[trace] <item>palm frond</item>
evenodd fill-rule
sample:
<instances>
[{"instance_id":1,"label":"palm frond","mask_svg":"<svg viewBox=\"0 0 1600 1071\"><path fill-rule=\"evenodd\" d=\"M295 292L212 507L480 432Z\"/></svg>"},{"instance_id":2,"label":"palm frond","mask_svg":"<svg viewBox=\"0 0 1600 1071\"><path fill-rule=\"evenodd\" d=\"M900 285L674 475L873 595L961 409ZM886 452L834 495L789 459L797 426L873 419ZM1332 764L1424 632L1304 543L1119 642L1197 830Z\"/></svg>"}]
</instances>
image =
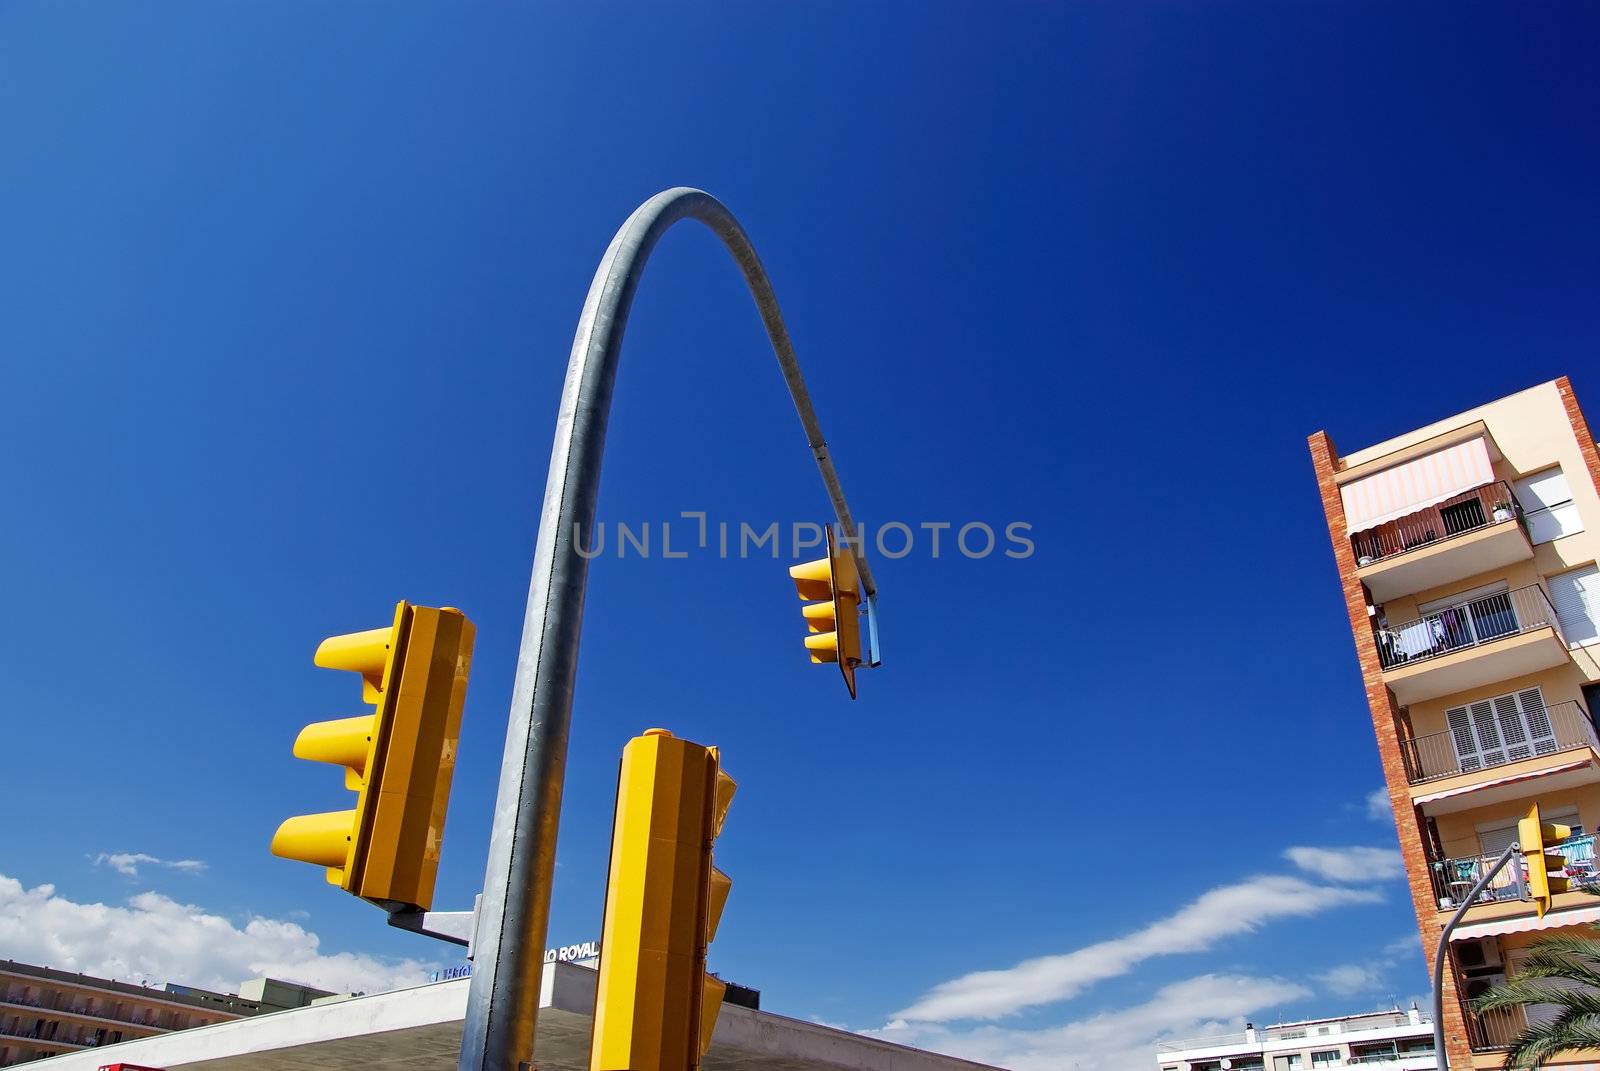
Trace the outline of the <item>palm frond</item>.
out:
<instances>
[{"instance_id":1,"label":"palm frond","mask_svg":"<svg viewBox=\"0 0 1600 1071\"><path fill-rule=\"evenodd\" d=\"M1574 1051L1600 1048L1600 1022L1587 1018L1577 1021L1560 1020L1530 1025L1514 1040L1501 1065L1505 1070L1538 1068L1555 1056Z\"/></svg>"},{"instance_id":2,"label":"palm frond","mask_svg":"<svg viewBox=\"0 0 1600 1071\"><path fill-rule=\"evenodd\" d=\"M1476 1000L1473 1004L1478 1011L1491 1011L1502 1008L1526 1006L1532 1004L1552 1005L1562 1009L1561 1015L1594 1016L1600 1021L1600 990L1555 984L1563 979L1519 975L1495 987Z\"/></svg>"}]
</instances>

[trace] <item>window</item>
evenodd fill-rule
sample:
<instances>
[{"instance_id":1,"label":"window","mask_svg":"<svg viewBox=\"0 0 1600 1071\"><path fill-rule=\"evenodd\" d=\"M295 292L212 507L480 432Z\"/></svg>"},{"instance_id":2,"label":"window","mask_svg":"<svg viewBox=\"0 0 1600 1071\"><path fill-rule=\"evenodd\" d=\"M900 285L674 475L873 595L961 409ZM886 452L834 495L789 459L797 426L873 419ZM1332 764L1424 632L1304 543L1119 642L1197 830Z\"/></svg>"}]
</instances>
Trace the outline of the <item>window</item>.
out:
<instances>
[{"instance_id":1,"label":"window","mask_svg":"<svg viewBox=\"0 0 1600 1071\"><path fill-rule=\"evenodd\" d=\"M1583 531L1583 526L1563 471L1557 466L1517 481L1515 485L1516 496L1522 508L1532 542L1536 544L1546 543L1563 536Z\"/></svg>"},{"instance_id":2,"label":"window","mask_svg":"<svg viewBox=\"0 0 1600 1071\"><path fill-rule=\"evenodd\" d=\"M1311 1051L1311 1066L1314 1068L1335 1066L1340 1062L1341 1052L1337 1049Z\"/></svg>"},{"instance_id":3,"label":"window","mask_svg":"<svg viewBox=\"0 0 1600 1071\"><path fill-rule=\"evenodd\" d=\"M1299 1052L1275 1056L1273 1062L1274 1071L1298 1071L1302 1066L1302 1056Z\"/></svg>"},{"instance_id":4,"label":"window","mask_svg":"<svg viewBox=\"0 0 1600 1071\"><path fill-rule=\"evenodd\" d=\"M1446 718L1459 770L1470 771L1555 751L1558 746L1540 688L1531 688L1446 710Z\"/></svg>"},{"instance_id":5,"label":"window","mask_svg":"<svg viewBox=\"0 0 1600 1071\"><path fill-rule=\"evenodd\" d=\"M1551 600L1570 647L1585 646L1600 642L1600 569L1592 564L1587 566L1554 576L1549 578Z\"/></svg>"},{"instance_id":6,"label":"window","mask_svg":"<svg viewBox=\"0 0 1600 1071\"><path fill-rule=\"evenodd\" d=\"M1478 834L1481 848L1486 856L1496 856L1517 839L1517 824L1514 820L1511 824L1498 825L1486 824L1478 826ZM1540 807L1543 820L1566 825L1572 829L1574 837L1582 836L1584 832L1577 806Z\"/></svg>"}]
</instances>

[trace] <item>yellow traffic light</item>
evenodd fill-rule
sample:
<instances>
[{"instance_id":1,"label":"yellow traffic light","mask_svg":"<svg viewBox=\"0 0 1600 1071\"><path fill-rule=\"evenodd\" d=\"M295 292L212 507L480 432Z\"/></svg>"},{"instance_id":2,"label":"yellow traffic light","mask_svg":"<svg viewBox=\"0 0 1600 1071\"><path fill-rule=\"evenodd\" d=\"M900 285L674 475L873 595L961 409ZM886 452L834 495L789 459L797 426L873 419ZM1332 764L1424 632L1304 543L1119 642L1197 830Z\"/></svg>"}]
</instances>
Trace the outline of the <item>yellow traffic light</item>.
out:
<instances>
[{"instance_id":1,"label":"yellow traffic light","mask_svg":"<svg viewBox=\"0 0 1600 1071\"><path fill-rule=\"evenodd\" d=\"M830 526L827 530L827 557L791 567L789 571L801 600L808 602L801 610L810 630L805 645L814 664L838 663L852 700L856 697L855 670L862 660L859 612L861 585L855 560L848 548L840 549Z\"/></svg>"},{"instance_id":2,"label":"yellow traffic light","mask_svg":"<svg viewBox=\"0 0 1600 1071\"><path fill-rule=\"evenodd\" d=\"M475 633L474 625L457 609L414 606L402 600L389 627L329 638L318 647L314 660L318 666L360 673L363 681L363 701L375 707L372 714L310 724L295 739L294 756L345 767L345 788L358 793L353 809L292 817L281 823L270 844L273 854L326 867L328 882L392 911L431 906Z\"/></svg>"},{"instance_id":3,"label":"yellow traffic light","mask_svg":"<svg viewBox=\"0 0 1600 1071\"><path fill-rule=\"evenodd\" d=\"M712 848L737 786L721 768L717 749L678 739L664 729L651 729L625 745L621 764L603 928L590 1071L693 1071L708 1049L725 987L705 972L706 950L715 933L732 882L712 865Z\"/></svg>"},{"instance_id":4,"label":"yellow traffic light","mask_svg":"<svg viewBox=\"0 0 1600 1071\"><path fill-rule=\"evenodd\" d=\"M1518 838L1526 865L1527 885L1540 919L1550 910L1554 896L1568 890L1568 879L1565 875L1566 859L1559 853L1560 843L1572 836L1571 826L1543 822L1536 802L1525 817L1518 822Z\"/></svg>"}]
</instances>

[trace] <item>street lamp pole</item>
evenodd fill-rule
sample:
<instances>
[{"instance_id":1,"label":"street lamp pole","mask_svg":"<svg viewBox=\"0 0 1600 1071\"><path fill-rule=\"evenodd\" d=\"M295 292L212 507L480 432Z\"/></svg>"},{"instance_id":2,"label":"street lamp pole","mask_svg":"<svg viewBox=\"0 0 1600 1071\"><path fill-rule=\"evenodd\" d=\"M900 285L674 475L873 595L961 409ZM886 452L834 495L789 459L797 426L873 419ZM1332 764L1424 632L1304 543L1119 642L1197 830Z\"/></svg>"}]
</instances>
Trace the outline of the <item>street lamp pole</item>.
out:
<instances>
[{"instance_id":1,"label":"street lamp pole","mask_svg":"<svg viewBox=\"0 0 1600 1071\"><path fill-rule=\"evenodd\" d=\"M664 232L681 219L698 219L719 237L737 263L756 302L840 526L856 560L870 613L875 615L876 589L860 537L824 441L770 282L743 228L722 204L704 191L679 187L657 194L635 210L613 239L594 276L576 332L560 404L536 546L481 903L473 946L474 962L459 1064L460 1071L532 1071L532 1059L588 563L575 544L575 538L592 538L604 442L621 346L631 303L647 259Z\"/></svg>"},{"instance_id":2,"label":"street lamp pole","mask_svg":"<svg viewBox=\"0 0 1600 1071\"><path fill-rule=\"evenodd\" d=\"M1469 908L1475 904L1479 895L1520 849L1519 844L1513 843L1507 847L1494 864L1477 881L1441 932L1435 955L1433 979L1433 1032L1437 1071L1449 1071L1448 1056L1445 1047L1443 1020L1443 978L1450 936Z\"/></svg>"}]
</instances>

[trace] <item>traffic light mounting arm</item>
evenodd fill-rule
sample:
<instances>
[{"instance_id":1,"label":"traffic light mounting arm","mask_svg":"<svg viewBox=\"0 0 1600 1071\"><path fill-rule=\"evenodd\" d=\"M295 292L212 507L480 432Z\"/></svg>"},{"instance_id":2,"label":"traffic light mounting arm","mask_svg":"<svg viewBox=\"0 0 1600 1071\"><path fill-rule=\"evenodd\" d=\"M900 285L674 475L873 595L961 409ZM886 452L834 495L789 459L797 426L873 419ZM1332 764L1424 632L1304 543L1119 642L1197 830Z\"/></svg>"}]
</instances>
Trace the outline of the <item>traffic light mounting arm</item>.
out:
<instances>
[{"instance_id":1,"label":"traffic light mounting arm","mask_svg":"<svg viewBox=\"0 0 1600 1071\"><path fill-rule=\"evenodd\" d=\"M467 960L473 959L474 934L482 898L481 892L475 897L473 909L469 911L439 912L412 909L392 911L388 914L388 925L465 947Z\"/></svg>"},{"instance_id":2,"label":"traffic light mounting arm","mask_svg":"<svg viewBox=\"0 0 1600 1071\"><path fill-rule=\"evenodd\" d=\"M881 652L879 642L878 624L875 594L869 594L866 599L867 637L867 657L864 664L870 668L875 668L881 665Z\"/></svg>"}]
</instances>

